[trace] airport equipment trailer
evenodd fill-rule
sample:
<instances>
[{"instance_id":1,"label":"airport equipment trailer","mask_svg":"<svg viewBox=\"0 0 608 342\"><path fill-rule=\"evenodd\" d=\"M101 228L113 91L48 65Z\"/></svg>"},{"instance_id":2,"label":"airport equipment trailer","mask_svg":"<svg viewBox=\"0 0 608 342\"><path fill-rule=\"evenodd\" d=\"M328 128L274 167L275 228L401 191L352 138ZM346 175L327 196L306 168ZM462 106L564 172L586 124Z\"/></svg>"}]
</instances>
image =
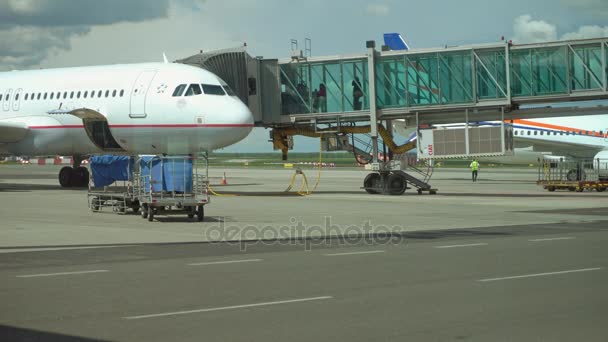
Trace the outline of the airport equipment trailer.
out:
<instances>
[{"instance_id":1,"label":"airport equipment trailer","mask_svg":"<svg viewBox=\"0 0 608 342\"><path fill-rule=\"evenodd\" d=\"M199 222L204 219L204 206L209 203L208 170L208 159L205 155L200 160L190 156L144 156L136 157L118 156L96 156L91 158L90 165L92 177L89 183L88 198L89 208L95 212L101 211L105 208L111 208L114 213L125 214L129 208L141 214L142 218L152 221L157 214L186 214L190 219L196 216Z\"/></svg>"},{"instance_id":2,"label":"airport equipment trailer","mask_svg":"<svg viewBox=\"0 0 608 342\"><path fill-rule=\"evenodd\" d=\"M599 159L583 160L571 160L562 158L558 160L545 158L539 163L538 179L537 184L551 192L558 190L564 190L580 192L587 190L591 191L604 192L608 187L608 160Z\"/></svg>"},{"instance_id":3,"label":"airport equipment trailer","mask_svg":"<svg viewBox=\"0 0 608 342\"><path fill-rule=\"evenodd\" d=\"M156 214L186 213L189 218L197 217L198 221L204 221L204 206L209 203L208 172L208 159L203 157L205 173L199 173L197 160L192 157L143 156L138 159L139 171L134 174L134 193L139 203L142 218L152 221Z\"/></svg>"}]
</instances>

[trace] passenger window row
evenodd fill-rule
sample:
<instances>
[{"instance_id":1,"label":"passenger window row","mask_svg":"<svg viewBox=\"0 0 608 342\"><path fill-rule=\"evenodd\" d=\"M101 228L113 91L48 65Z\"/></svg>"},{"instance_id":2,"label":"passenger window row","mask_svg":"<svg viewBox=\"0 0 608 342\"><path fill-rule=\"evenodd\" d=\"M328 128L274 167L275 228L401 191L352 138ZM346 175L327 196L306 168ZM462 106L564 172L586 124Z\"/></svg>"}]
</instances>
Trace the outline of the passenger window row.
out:
<instances>
[{"instance_id":1,"label":"passenger window row","mask_svg":"<svg viewBox=\"0 0 608 342\"><path fill-rule=\"evenodd\" d=\"M530 136L531 135L539 135L543 136L544 135L551 136L551 135L555 136L560 135L560 136L567 135L579 135L596 136L596 132L600 136L604 135L604 131L595 132L597 131L588 131L582 130L577 132L571 131L555 131L521 130L515 130L514 135L518 135L522 136L526 135Z\"/></svg>"},{"instance_id":2,"label":"passenger window row","mask_svg":"<svg viewBox=\"0 0 608 342\"><path fill-rule=\"evenodd\" d=\"M29 101L61 99L100 98L117 97L123 97L126 91L122 90L115 90L105 90L77 91L51 92L25 93L23 97L23 101ZM0 101L9 101L12 93L9 91L4 94L0 94ZM14 101L18 101L22 93L18 92L13 97Z\"/></svg>"},{"instance_id":3,"label":"passenger window row","mask_svg":"<svg viewBox=\"0 0 608 342\"><path fill-rule=\"evenodd\" d=\"M224 96L222 95L237 96L227 84L220 86L221 85L199 84L181 84L177 86L172 95L173 97L190 96L195 96L203 94L211 95Z\"/></svg>"}]
</instances>

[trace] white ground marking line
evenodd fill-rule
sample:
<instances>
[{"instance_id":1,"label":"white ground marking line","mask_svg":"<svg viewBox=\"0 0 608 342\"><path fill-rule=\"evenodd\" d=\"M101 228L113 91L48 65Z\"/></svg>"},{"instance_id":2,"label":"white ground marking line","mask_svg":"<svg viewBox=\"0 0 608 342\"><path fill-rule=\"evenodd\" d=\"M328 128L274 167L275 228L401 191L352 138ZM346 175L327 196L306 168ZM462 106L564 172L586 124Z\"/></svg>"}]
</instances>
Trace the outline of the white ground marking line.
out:
<instances>
[{"instance_id":1,"label":"white ground marking line","mask_svg":"<svg viewBox=\"0 0 608 342\"><path fill-rule=\"evenodd\" d=\"M293 303L325 300L334 298L331 296L321 296L319 297L315 297L295 299L278 301L257 303L240 305L228 306L222 307L208 308L193 310L170 312L154 314L131 316L123 317L123 319L131 320L151 318L181 315L199 313L218 311L240 309L256 307L268 306Z\"/></svg>"},{"instance_id":2,"label":"white ground marking line","mask_svg":"<svg viewBox=\"0 0 608 342\"><path fill-rule=\"evenodd\" d=\"M325 254L322 255L326 256L342 256L353 255L370 254L374 254L385 253L385 251L383 250L373 250L375 251L371 251L351 252L337 253Z\"/></svg>"},{"instance_id":3,"label":"white ground marking line","mask_svg":"<svg viewBox=\"0 0 608 342\"><path fill-rule=\"evenodd\" d=\"M22 278L45 277L57 276L72 275L87 274L94 273L98 273L111 272L108 270L87 270L89 271L85 271L63 272L54 273L38 274L18 275L15 277Z\"/></svg>"},{"instance_id":4,"label":"white ground marking line","mask_svg":"<svg viewBox=\"0 0 608 342\"><path fill-rule=\"evenodd\" d=\"M564 274L573 273L593 271L601 270L603 267L599 267L595 268L578 269L561 271L551 272L532 274L513 276L504 277L496 278L492 278L477 280L480 282L487 282L505 280L524 278L534 277L547 276Z\"/></svg>"},{"instance_id":5,"label":"white ground marking line","mask_svg":"<svg viewBox=\"0 0 608 342\"><path fill-rule=\"evenodd\" d=\"M111 248L115 248L132 247L137 245L110 245L108 246L86 246L64 247L40 247L24 248L4 249L0 249L0 253L10 253L29 252L33 252L56 251L69 250L92 249Z\"/></svg>"},{"instance_id":6,"label":"white ground marking line","mask_svg":"<svg viewBox=\"0 0 608 342\"><path fill-rule=\"evenodd\" d=\"M241 260L232 260L222 261L208 262L194 263L186 264L189 266L203 266L210 265L229 264L242 263L259 262L264 260L262 259L245 259Z\"/></svg>"},{"instance_id":7,"label":"white ground marking line","mask_svg":"<svg viewBox=\"0 0 608 342\"><path fill-rule=\"evenodd\" d=\"M469 247L484 246L489 244L487 243L477 243L473 244L452 245L434 246L434 248L442 249L449 248L454 248Z\"/></svg>"},{"instance_id":8,"label":"white ground marking line","mask_svg":"<svg viewBox=\"0 0 608 342\"><path fill-rule=\"evenodd\" d=\"M558 237L554 238L550 238L532 239L527 241L534 242L553 241L562 240L568 240L575 239L575 237Z\"/></svg>"}]
</instances>

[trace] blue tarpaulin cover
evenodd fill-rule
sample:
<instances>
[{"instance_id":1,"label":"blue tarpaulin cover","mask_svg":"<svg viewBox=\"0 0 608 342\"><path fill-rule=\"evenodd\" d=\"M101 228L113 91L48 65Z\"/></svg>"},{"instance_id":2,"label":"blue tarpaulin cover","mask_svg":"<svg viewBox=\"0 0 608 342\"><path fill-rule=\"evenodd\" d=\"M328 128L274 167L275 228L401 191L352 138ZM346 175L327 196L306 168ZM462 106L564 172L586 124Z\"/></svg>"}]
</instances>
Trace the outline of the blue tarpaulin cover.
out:
<instances>
[{"instance_id":1,"label":"blue tarpaulin cover","mask_svg":"<svg viewBox=\"0 0 608 342\"><path fill-rule=\"evenodd\" d=\"M152 192L166 191L171 192L192 192L192 176L193 170L192 159L187 158L181 159L168 158L164 159L154 156L145 156L140 159L140 171L143 181L145 191L149 191L150 187L150 178L152 182Z\"/></svg>"},{"instance_id":2,"label":"blue tarpaulin cover","mask_svg":"<svg viewBox=\"0 0 608 342\"><path fill-rule=\"evenodd\" d=\"M101 187L110 185L117 181L126 181L130 180L133 171L134 159L128 156L101 155L103 156L94 156L90 158L90 167L95 187Z\"/></svg>"}]
</instances>

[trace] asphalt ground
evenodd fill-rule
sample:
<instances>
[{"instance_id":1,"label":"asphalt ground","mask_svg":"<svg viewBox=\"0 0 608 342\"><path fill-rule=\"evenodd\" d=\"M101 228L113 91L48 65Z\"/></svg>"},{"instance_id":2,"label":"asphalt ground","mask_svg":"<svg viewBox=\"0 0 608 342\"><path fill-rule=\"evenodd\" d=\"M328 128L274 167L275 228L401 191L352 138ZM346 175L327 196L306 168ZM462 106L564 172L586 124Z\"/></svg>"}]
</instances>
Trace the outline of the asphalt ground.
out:
<instances>
[{"instance_id":1,"label":"asphalt ground","mask_svg":"<svg viewBox=\"0 0 608 342\"><path fill-rule=\"evenodd\" d=\"M134 215L89 212L86 206L86 190L60 190L56 184L56 167L0 166L0 341L30 340L269 341L367 341L371 340L452 341L607 341L608 267L608 203L605 193L545 192L534 184L534 169L482 169L479 183L471 184L467 170L437 170L433 185L439 189L438 195L370 196L359 189L363 171L324 170L318 193L305 197L281 194L291 176L291 170L227 169L228 185L215 189L241 196L213 197L204 223L190 221L185 217L160 217L153 223ZM213 169L212 174L216 183L225 170ZM312 169L306 173L313 183L316 175Z\"/></svg>"}]
</instances>

